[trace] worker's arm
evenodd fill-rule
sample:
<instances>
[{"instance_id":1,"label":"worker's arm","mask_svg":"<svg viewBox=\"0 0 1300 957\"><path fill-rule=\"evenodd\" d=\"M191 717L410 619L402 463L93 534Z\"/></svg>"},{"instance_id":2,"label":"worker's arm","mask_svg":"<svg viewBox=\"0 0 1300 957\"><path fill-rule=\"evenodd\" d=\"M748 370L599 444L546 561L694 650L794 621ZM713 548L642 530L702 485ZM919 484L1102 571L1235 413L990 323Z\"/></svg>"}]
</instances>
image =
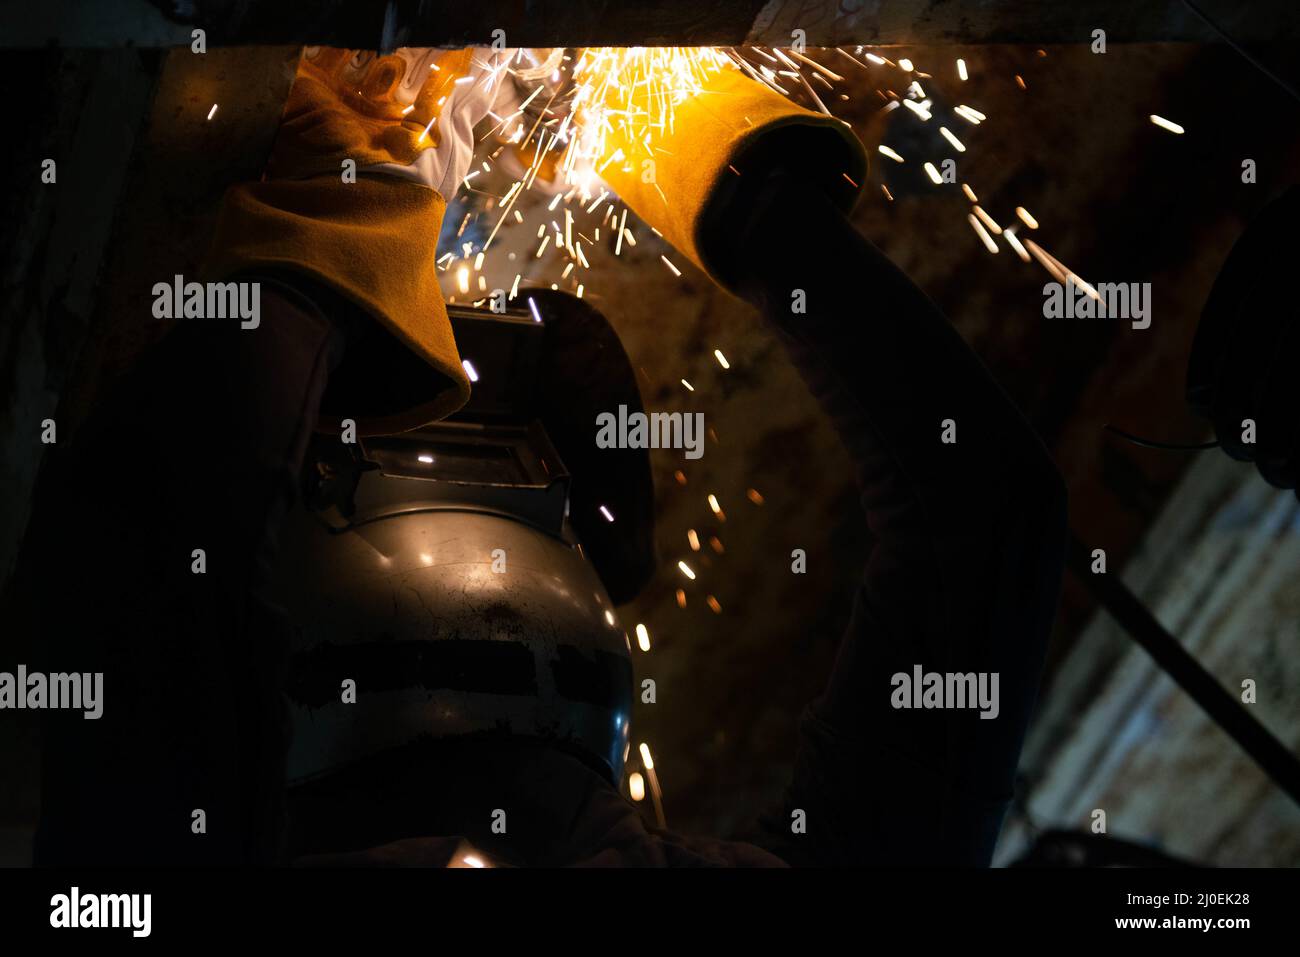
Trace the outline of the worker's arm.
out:
<instances>
[{"instance_id":1,"label":"worker's arm","mask_svg":"<svg viewBox=\"0 0 1300 957\"><path fill-rule=\"evenodd\" d=\"M779 332L803 378L833 422L855 463L861 500L875 543L826 692L805 716L789 805L776 825L788 857L795 861L986 864L1007 803L1055 609L1063 563L1066 500L1062 482L1036 436L936 307L823 197L791 181L777 179L765 193L743 234L740 288ZM924 673L975 674L993 694L981 710L896 708L894 674L913 679L918 664ZM810 817L807 835L790 836L788 814L799 807ZM808 313L790 313L791 289L803 289ZM771 241L796 229L814 242L783 244Z\"/></svg>"},{"instance_id":2,"label":"worker's arm","mask_svg":"<svg viewBox=\"0 0 1300 957\"><path fill-rule=\"evenodd\" d=\"M312 48L300 62L263 181L235 185L225 198L205 271L209 280L273 274L317 301L327 300L331 313L356 312L428 365L418 379L427 387L388 408L372 398L373 407L346 409L362 436L413 429L451 414L468 400L470 387L456 348L439 285L434 251L448 200L458 191L474 155L473 128L489 111L507 77L508 54L494 50L406 51L383 56L331 48ZM322 426L337 424L325 415Z\"/></svg>"},{"instance_id":3,"label":"worker's arm","mask_svg":"<svg viewBox=\"0 0 1300 957\"><path fill-rule=\"evenodd\" d=\"M755 305L779 335L855 461L864 514L876 540L826 692L807 712L787 806L769 822L770 845L793 863L987 864L1003 815L1037 684L1060 582L1065 532L1064 486L1038 438L932 302L848 223L845 213L866 166L860 146L836 121L800 110L744 78L733 77L707 106L677 122L677 142L663 145L666 152L691 154L695 178L674 179L661 163L659 181L668 204L627 178L620 185L628 202L723 284ZM998 674L996 717L981 718L979 709L896 709L893 675L923 672ZM806 813L806 833L792 833L794 811Z\"/></svg>"}]
</instances>

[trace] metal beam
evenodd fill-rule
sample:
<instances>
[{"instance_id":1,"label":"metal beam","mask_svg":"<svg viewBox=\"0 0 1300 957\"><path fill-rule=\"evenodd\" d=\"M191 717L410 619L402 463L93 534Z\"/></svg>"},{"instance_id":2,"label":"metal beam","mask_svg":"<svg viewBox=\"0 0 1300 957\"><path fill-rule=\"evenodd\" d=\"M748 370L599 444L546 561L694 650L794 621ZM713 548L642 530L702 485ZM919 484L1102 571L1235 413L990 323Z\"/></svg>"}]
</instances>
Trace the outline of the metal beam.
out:
<instances>
[{"instance_id":1,"label":"metal beam","mask_svg":"<svg viewBox=\"0 0 1300 957\"><path fill-rule=\"evenodd\" d=\"M1095 29L1105 29L1108 43L1167 41L1208 42L1218 37L1182 0L1071 0L1070 4L1024 0L729 0L723 4L692 0L488 0L436 3L425 0L301 0L291 3L244 0L193 0L185 5L160 0L45 0L6 14L0 22L0 46L35 48L52 44L70 47L163 47L189 44L191 28L204 27L211 44L323 44L374 49L404 45L450 46L491 44L494 30L504 30L506 45L535 47L603 45L790 45L792 30L803 30L808 45L948 43L1088 43ZM1195 0L1196 5L1221 29L1243 45L1286 44L1300 38L1300 6L1289 0ZM175 6L185 12L167 16Z\"/></svg>"},{"instance_id":2,"label":"metal beam","mask_svg":"<svg viewBox=\"0 0 1300 957\"><path fill-rule=\"evenodd\" d=\"M1257 720L1165 629L1150 611L1117 576L1092 573L1092 550L1071 534L1068 555L1068 566L1078 580L1098 602L1153 659L1162 670L1182 688L1224 732L1228 734L1293 801L1300 805L1300 759Z\"/></svg>"}]
</instances>

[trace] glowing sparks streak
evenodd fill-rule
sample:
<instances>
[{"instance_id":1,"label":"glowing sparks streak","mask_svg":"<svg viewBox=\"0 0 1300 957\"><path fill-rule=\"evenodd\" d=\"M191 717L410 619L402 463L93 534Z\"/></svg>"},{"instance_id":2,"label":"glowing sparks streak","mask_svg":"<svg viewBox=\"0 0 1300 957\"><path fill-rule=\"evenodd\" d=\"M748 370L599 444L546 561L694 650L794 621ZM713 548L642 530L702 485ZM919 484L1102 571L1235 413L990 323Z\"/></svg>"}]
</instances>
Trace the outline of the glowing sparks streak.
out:
<instances>
[{"instance_id":1,"label":"glowing sparks streak","mask_svg":"<svg viewBox=\"0 0 1300 957\"><path fill-rule=\"evenodd\" d=\"M801 73L795 74L805 91L812 100L820 112L827 116L831 116L830 110L826 106Z\"/></svg>"},{"instance_id":2,"label":"glowing sparks streak","mask_svg":"<svg viewBox=\"0 0 1300 957\"><path fill-rule=\"evenodd\" d=\"M623 208L617 234L615 249L615 256L621 255L621 251L624 235L626 231L625 227L627 214L627 207Z\"/></svg>"},{"instance_id":3,"label":"glowing sparks streak","mask_svg":"<svg viewBox=\"0 0 1300 957\"><path fill-rule=\"evenodd\" d=\"M1016 236L1015 227L1009 227L1003 232L1002 236L1024 262L1032 262L1031 258L1024 246Z\"/></svg>"},{"instance_id":4,"label":"glowing sparks streak","mask_svg":"<svg viewBox=\"0 0 1300 957\"><path fill-rule=\"evenodd\" d=\"M509 119L515 116L522 114L537 96L545 89L545 85L541 84L522 102L514 114Z\"/></svg>"},{"instance_id":5,"label":"glowing sparks streak","mask_svg":"<svg viewBox=\"0 0 1300 957\"><path fill-rule=\"evenodd\" d=\"M675 132L678 107L709 89L708 80L719 71L739 71L783 95L801 90L815 109L832 116L814 84L828 90L846 78L802 51L749 47L743 48L588 48L576 55L571 83L557 84L547 99L540 96L546 84L537 85L506 119L492 115L500 141L527 166L499 201L488 196L488 210L495 204L499 217L467 273L464 264L449 277L465 295L476 275L479 288L486 291L483 255L507 220L524 226L520 197L531 190L545 167L546 211L555 215L538 227L535 270L563 270L558 279L583 297L582 271L592 269L588 254L602 267L596 254L638 245L628 224L628 208L597 178L613 167L621 174L635 174L641 162L669 154L662 144ZM859 47L823 49L820 56L839 57L870 73L872 64L899 68L908 86L905 97L887 88L878 92L886 112L902 106L923 121L931 120L935 107L918 80L932 80L905 57L895 62ZM979 204L975 191L964 182L961 189L972 205L968 221L991 255L1000 249L993 237L1000 234L1023 262L1036 260L1061 280L1092 289L1038 246L1023 244L1012 228L1003 229ZM962 103L952 111L974 126L986 121L985 113ZM938 126L939 135L955 150L964 154L968 149L949 127ZM437 260L445 273L459 257L468 260L474 251L467 245L461 257L450 254ZM922 164L928 178L937 186L945 183L934 162ZM897 163L907 162L902 155L882 143L877 151ZM971 75L965 59L956 60L957 78L965 83ZM1152 114L1152 123L1179 134L1183 128ZM1015 213L1032 230L1039 224L1022 206ZM665 255L655 253L676 278L683 272ZM516 272L509 297L517 298L522 275ZM719 350L714 355L725 370L731 366ZM679 567L691 580L696 576L683 561ZM541 321L535 302L528 300L535 321ZM878 184L886 200L894 201L887 186ZM563 256L545 257L552 244ZM713 498L717 521L726 520ZM501 165L482 163L485 173ZM688 391L696 391L686 379L679 380ZM679 593L679 604L685 607L685 593ZM538 282L557 290L559 283ZM601 240L612 231L613 243ZM664 191L654 184L665 204Z\"/></svg>"},{"instance_id":6,"label":"glowing sparks streak","mask_svg":"<svg viewBox=\"0 0 1300 957\"><path fill-rule=\"evenodd\" d=\"M997 235L1002 233L1002 228L978 205L973 208L973 212L981 221L993 234Z\"/></svg>"},{"instance_id":7,"label":"glowing sparks streak","mask_svg":"<svg viewBox=\"0 0 1300 957\"><path fill-rule=\"evenodd\" d=\"M800 62L809 66L830 80L837 82L843 82L845 78L835 73L827 68L823 65L807 57L796 51L790 50L789 55Z\"/></svg>"},{"instance_id":8,"label":"glowing sparks streak","mask_svg":"<svg viewBox=\"0 0 1300 957\"><path fill-rule=\"evenodd\" d=\"M839 47L835 47L835 52L862 69L867 69L867 67L853 56L843 49Z\"/></svg>"},{"instance_id":9,"label":"glowing sparks streak","mask_svg":"<svg viewBox=\"0 0 1300 957\"><path fill-rule=\"evenodd\" d=\"M491 245L493 240L518 198L527 189L525 182L531 182L530 176L526 173L524 178L512 185L502 203L502 211L501 215L485 243L482 249L487 250ZM530 171L531 172L540 167L543 157L543 153L539 146Z\"/></svg>"},{"instance_id":10,"label":"glowing sparks streak","mask_svg":"<svg viewBox=\"0 0 1300 957\"><path fill-rule=\"evenodd\" d=\"M1096 301L1100 302L1101 298L1098 291L1045 250L1030 240L1026 240L1025 244L1033 255L1056 280L1062 284L1073 283L1087 295Z\"/></svg>"},{"instance_id":11,"label":"glowing sparks streak","mask_svg":"<svg viewBox=\"0 0 1300 957\"><path fill-rule=\"evenodd\" d=\"M998 246L980 221L972 214L967 216L969 222L990 253L995 254L999 252Z\"/></svg>"},{"instance_id":12,"label":"glowing sparks streak","mask_svg":"<svg viewBox=\"0 0 1300 957\"><path fill-rule=\"evenodd\" d=\"M1053 277L1058 282L1064 284L1066 280L1066 275L1058 266L1054 260L1047 256L1041 248L1031 240L1025 240L1025 245L1033 256Z\"/></svg>"},{"instance_id":13,"label":"glowing sparks streak","mask_svg":"<svg viewBox=\"0 0 1300 957\"><path fill-rule=\"evenodd\" d=\"M911 100L902 100L902 105L910 110L924 121L928 121L932 115L930 111L923 105Z\"/></svg>"},{"instance_id":14,"label":"glowing sparks streak","mask_svg":"<svg viewBox=\"0 0 1300 957\"><path fill-rule=\"evenodd\" d=\"M643 776L638 772L632 772L629 776L628 782L630 798L637 803L645 799L645 784Z\"/></svg>"},{"instance_id":15,"label":"glowing sparks streak","mask_svg":"<svg viewBox=\"0 0 1300 957\"><path fill-rule=\"evenodd\" d=\"M966 148L964 144L945 127L940 126L940 134L959 152L965 152Z\"/></svg>"},{"instance_id":16,"label":"glowing sparks streak","mask_svg":"<svg viewBox=\"0 0 1300 957\"><path fill-rule=\"evenodd\" d=\"M606 162L632 162L643 156L653 158L658 137L675 132L676 106L703 92L710 77L723 70L742 67L744 58L731 56L717 48L658 47L606 48L586 48L572 69L576 86L571 106L582 126L575 140L575 169L586 170L601 156ZM612 148L611 135L634 150L632 157Z\"/></svg>"},{"instance_id":17,"label":"glowing sparks streak","mask_svg":"<svg viewBox=\"0 0 1300 957\"><path fill-rule=\"evenodd\" d=\"M1149 117L1151 122L1155 125L1175 134L1182 134L1186 131L1181 125L1152 113Z\"/></svg>"},{"instance_id":18,"label":"glowing sparks streak","mask_svg":"<svg viewBox=\"0 0 1300 957\"><path fill-rule=\"evenodd\" d=\"M667 827L662 806L662 793L657 776L656 769L647 744L641 743L638 748L642 763L651 786L651 792L657 821L660 827Z\"/></svg>"},{"instance_id":19,"label":"glowing sparks streak","mask_svg":"<svg viewBox=\"0 0 1300 957\"><path fill-rule=\"evenodd\" d=\"M731 53L727 54L729 60L739 66L745 72L758 82L774 90L782 95L786 95L786 91L771 81L761 73L756 70L745 60L741 57Z\"/></svg>"},{"instance_id":20,"label":"glowing sparks streak","mask_svg":"<svg viewBox=\"0 0 1300 957\"><path fill-rule=\"evenodd\" d=\"M772 48L772 56L779 60L788 69L778 71L780 74L796 78L800 76L799 68L797 64L778 48ZM756 52L763 53L756 48Z\"/></svg>"}]
</instances>

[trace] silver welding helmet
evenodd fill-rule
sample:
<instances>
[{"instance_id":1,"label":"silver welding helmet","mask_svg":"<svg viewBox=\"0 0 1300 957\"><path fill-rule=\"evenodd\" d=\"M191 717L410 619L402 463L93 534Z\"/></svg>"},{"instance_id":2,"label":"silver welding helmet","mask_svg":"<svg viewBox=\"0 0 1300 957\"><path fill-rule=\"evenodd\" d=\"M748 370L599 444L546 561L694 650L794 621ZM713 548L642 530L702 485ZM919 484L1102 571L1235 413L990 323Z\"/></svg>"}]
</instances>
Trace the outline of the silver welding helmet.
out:
<instances>
[{"instance_id":1,"label":"silver welding helmet","mask_svg":"<svg viewBox=\"0 0 1300 957\"><path fill-rule=\"evenodd\" d=\"M559 328L579 337L592 311L552 295L538 298L520 315L453 309L452 320L460 352L474 370L474 398L462 412L429 428L345 445L336 438L316 440L308 457L307 509L299 509L283 536L277 566L279 596L295 626L287 691L294 727L288 766L289 784L304 783L372 755L428 739L505 736L533 738L574 753L617 784L627 755L632 693L630 642L609 591L628 597L649 575L645 555L628 562L628 544L599 526L611 526L595 499L628 494L625 489L601 489L599 476L575 496L579 477L569 471L544 422L570 442L575 460L590 459L595 416L574 423L572 405L558 410L537 394L574 372L549 367L566 344ZM581 316L575 326L555 319L556 312ZM626 533L644 540L648 531L628 523ZM632 467L636 473L649 482L648 461ZM585 526L598 554L594 556L580 532ZM548 344L543 312L555 322ZM570 513L580 499L583 516Z\"/></svg>"}]
</instances>

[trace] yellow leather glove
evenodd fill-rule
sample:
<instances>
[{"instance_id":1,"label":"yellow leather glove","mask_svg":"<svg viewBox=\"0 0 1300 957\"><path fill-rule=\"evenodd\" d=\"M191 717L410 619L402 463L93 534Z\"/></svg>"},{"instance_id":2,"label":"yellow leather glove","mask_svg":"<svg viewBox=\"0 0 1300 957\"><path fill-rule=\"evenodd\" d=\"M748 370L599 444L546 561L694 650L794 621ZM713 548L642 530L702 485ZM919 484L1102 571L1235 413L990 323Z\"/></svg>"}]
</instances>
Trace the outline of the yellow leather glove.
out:
<instances>
[{"instance_id":1,"label":"yellow leather glove","mask_svg":"<svg viewBox=\"0 0 1300 957\"><path fill-rule=\"evenodd\" d=\"M603 118L586 109L583 120L603 125L604 141L595 166L612 189L645 221L725 288L731 288L731 270L725 260L726 234L742 225L744 206L741 181L754 182L779 167L825 193L847 213L855 204L869 167L865 148L844 121L804 109L728 64L723 70L702 71L701 89L686 94L666 112L664 86L637 82L635 76L601 90Z\"/></svg>"},{"instance_id":2,"label":"yellow leather glove","mask_svg":"<svg viewBox=\"0 0 1300 957\"><path fill-rule=\"evenodd\" d=\"M300 272L336 291L366 311L442 375L431 377L428 401L382 422L382 432L412 429L452 413L467 401L471 389L458 355L438 283L434 251L447 201L466 175L473 151L473 127L491 109L510 54L488 50L404 50L385 56L328 48L307 49L292 86L264 181L235 186L226 194L206 272L213 280L258 270Z\"/></svg>"}]
</instances>

